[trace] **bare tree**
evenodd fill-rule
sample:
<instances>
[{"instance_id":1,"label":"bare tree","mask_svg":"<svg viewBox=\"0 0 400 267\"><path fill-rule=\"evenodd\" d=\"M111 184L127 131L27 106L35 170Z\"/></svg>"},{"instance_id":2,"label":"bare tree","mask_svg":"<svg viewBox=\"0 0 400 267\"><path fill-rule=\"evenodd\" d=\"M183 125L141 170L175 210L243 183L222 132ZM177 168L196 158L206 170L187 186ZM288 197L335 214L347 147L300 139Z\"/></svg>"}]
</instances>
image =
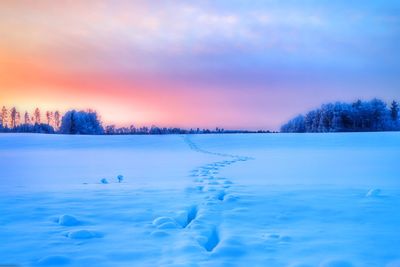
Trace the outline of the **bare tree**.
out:
<instances>
[{"instance_id":1,"label":"bare tree","mask_svg":"<svg viewBox=\"0 0 400 267\"><path fill-rule=\"evenodd\" d=\"M36 108L34 112L34 121L35 123L40 124L41 121L40 114L41 116L39 108Z\"/></svg>"},{"instance_id":2,"label":"bare tree","mask_svg":"<svg viewBox=\"0 0 400 267\"><path fill-rule=\"evenodd\" d=\"M16 125L16 119L17 111L15 107L13 107L10 112L11 121L10 126L12 128L14 128Z\"/></svg>"},{"instance_id":3,"label":"bare tree","mask_svg":"<svg viewBox=\"0 0 400 267\"><path fill-rule=\"evenodd\" d=\"M16 125L16 126L20 125L21 119L20 111L19 113L17 110L16 117L16 123L15 121Z\"/></svg>"},{"instance_id":4,"label":"bare tree","mask_svg":"<svg viewBox=\"0 0 400 267\"><path fill-rule=\"evenodd\" d=\"M8 111L6 107L4 105L1 111L1 118L2 118L1 122L3 127L7 127L8 125Z\"/></svg>"},{"instance_id":5,"label":"bare tree","mask_svg":"<svg viewBox=\"0 0 400 267\"><path fill-rule=\"evenodd\" d=\"M30 117L28 112L26 111L24 115L24 123L26 124L30 124Z\"/></svg>"},{"instance_id":6,"label":"bare tree","mask_svg":"<svg viewBox=\"0 0 400 267\"><path fill-rule=\"evenodd\" d=\"M49 111L47 111L46 114L47 124L51 126L52 126L53 118L53 113Z\"/></svg>"},{"instance_id":7,"label":"bare tree","mask_svg":"<svg viewBox=\"0 0 400 267\"><path fill-rule=\"evenodd\" d=\"M60 127L60 115L59 111L55 111L54 116L54 122L56 129L59 129Z\"/></svg>"}]
</instances>

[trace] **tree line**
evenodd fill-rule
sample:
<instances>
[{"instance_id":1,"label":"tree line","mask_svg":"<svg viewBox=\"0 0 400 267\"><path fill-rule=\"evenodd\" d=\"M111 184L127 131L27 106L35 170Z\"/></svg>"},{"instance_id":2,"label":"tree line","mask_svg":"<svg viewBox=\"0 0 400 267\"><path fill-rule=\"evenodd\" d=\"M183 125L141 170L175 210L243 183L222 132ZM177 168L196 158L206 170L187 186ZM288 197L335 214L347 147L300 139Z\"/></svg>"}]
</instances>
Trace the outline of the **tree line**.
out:
<instances>
[{"instance_id":1,"label":"tree line","mask_svg":"<svg viewBox=\"0 0 400 267\"><path fill-rule=\"evenodd\" d=\"M396 131L400 130L399 110L399 103L396 101L392 101L389 106L383 101L375 98L369 101L364 101L358 100L352 103L346 103L340 102L324 104L320 108L310 111L304 115L299 115L289 121L281 127L281 132L305 133L306 132L360 132L383 131Z\"/></svg>"},{"instance_id":2,"label":"tree line","mask_svg":"<svg viewBox=\"0 0 400 267\"><path fill-rule=\"evenodd\" d=\"M46 133L51 134L55 133L64 134L81 134L104 135L154 135L177 134L198 134L221 133L265 133L270 131L226 130L222 128L217 128L213 130L196 128L197 129L190 129L159 127L155 126L147 127L136 127L132 125L128 127L117 127L114 125L108 125L103 127L100 117L96 111L91 110L81 111L71 110L62 115L59 111L46 111L44 120L43 122L42 113L39 108L35 109L32 116L26 111L22 118L20 113L15 107L8 109L3 106L0 115L0 132L17 133Z\"/></svg>"},{"instance_id":3,"label":"tree line","mask_svg":"<svg viewBox=\"0 0 400 267\"><path fill-rule=\"evenodd\" d=\"M43 116L39 108L35 109L32 114L31 114L26 111L24 113L20 113L15 107L9 109L3 106L0 112L0 132L22 132L45 133L53 133L60 128L61 118L61 113L58 111L46 111Z\"/></svg>"},{"instance_id":4,"label":"tree line","mask_svg":"<svg viewBox=\"0 0 400 267\"><path fill-rule=\"evenodd\" d=\"M226 134L231 133L270 133L270 131L259 130L255 131L245 130L227 130L222 128L208 129L193 128L189 129L184 129L176 127L157 127L159 126L143 127L137 128L132 125L129 127L124 127L116 128L115 125L110 125L105 127L105 134L110 135L147 135L145 134L154 135L177 134L201 134L222 133Z\"/></svg>"}]
</instances>

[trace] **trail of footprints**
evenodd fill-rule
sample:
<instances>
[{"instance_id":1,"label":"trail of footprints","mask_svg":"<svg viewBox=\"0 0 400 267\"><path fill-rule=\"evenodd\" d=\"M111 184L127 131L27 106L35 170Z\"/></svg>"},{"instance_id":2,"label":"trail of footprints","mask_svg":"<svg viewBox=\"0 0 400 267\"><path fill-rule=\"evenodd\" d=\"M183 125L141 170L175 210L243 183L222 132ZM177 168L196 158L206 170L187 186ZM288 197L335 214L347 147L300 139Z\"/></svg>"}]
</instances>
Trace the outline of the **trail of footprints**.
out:
<instances>
[{"instance_id":1,"label":"trail of footprints","mask_svg":"<svg viewBox=\"0 0 400 267\"><path fill-rule=\"evenodd\" d=\"M233 183L228 179L218 175L221 169L237 162L250 160L252 158L228 154L212 152L200 148L186 136L183 141L194 151L206 154L223 157L225 159L201 166L191 171L190 175L193 179L194 185L187 190L191 194L200 194L203 200L189 206L185 209L177 212L172 216L167 216L159 217L153 220L151 235L155 238L162 238L178 231L184 231L183 234L190 237L188 243L193 239L207 252L213 252L220 242L221 238L221 233L219 229L221 225L221 218L225 208L223 205L234 202L240 198L231 189ZM80 244L85 240L101 238L105 235L101 232L93 229L87 229L88 223L79 219L72 215L65 214L60 216L52 218L52 221L59 226L63 236L69 239L74 240ZM66 256L52 255L37 260L36 264L50 266L70 263L72 259Z\"/></svg>"},{"instance_id":2,"label":"trail of footprints","mask_svg":"<svg viewBox=\"0 0 400 267\"><path fill-rule=\"evenodd\" d=\"M226 178L218 175L221 169L237 162L249 160L253 158L235 155L212 152L200 148L186 136L183 141L194 151L221 157L226 159L198 167L190 172L190 175L193 179L194 185L186 190L191 194L201 194L203 201L188 206L185 210L177 211L174 216L164 216L154 219L151 226L155 229L151 233L152 237L159 238L167 236L175 231L184 231L195 239L205 251L212 252L219 245L221 238L221 234L219 230L221 220L221 216L224 211L223 205L229 203L233 203L240 198L231 189L233 182ZM67 238L79 241L103 237L103 233L92 229L85 229L86 223L69 214L65 214L58 217L54 217L52 221L62 227L62 234ZM39 260L40 264L70 261L68 257L50 256Z\"/></svg>"},{"instance_id":3,"label":"trail of footprints","mask_svg":"<svg viewBox=\"0 0 400 267\"><path fill-rule=\"evenodd\" d=\"M233 193L231 188L233 184L229 179L218 175L221 169L237 162L250 160L252 158L235 155L213 152L208 151L200 148L185 135L184 141L191 149L197 152L224 157L226 159L201 166L191 171L189 176L193 178L194 185L186 190L190 193L201 194L204 196L202 202L190 206L185 210L177 212L175 216L167 217L158 217L153 222L153 226L158 229L153 231L152 236L161 237L168 235L168 229L180 229L188 232L206 251L211 252L217 247L220 241L220 233L219 229L220 219L224 209L222 205L234 202L239 199L239 196Z\"/></svg>"}]
</instances>

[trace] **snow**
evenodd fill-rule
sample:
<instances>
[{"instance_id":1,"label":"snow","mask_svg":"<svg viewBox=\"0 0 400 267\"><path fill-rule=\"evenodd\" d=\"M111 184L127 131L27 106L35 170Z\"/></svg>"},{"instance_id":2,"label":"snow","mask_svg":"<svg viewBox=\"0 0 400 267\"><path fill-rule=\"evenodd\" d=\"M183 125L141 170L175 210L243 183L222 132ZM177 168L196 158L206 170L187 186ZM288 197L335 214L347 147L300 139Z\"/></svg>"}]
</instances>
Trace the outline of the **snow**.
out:
<instances>
[{"instance_id":1,"label":"snow","mask_svg":"<svg viewBox=\"0 0 400 267\"><path fill-rule=\"evenodd\" d=\"M79 225L80 222L73 216L72 215L64 214L66 215L62 215L59 217L57 222L61 225L64 226L74 226Z\"/></svg>"},{"instance_id":2,"label":"snow","mask_svg":"<svg viewBox=\"0 0 400 267\"><path fill-rule=\"evenodd\" d=\"M16 134L0 134L0 264L17 264L23 266L284 266L344 267L349 266L400 266L400 184L398 168L400 133L351 133L345 134L258 134L167 136L75 136Z\"/></svg>"}]
</instances>

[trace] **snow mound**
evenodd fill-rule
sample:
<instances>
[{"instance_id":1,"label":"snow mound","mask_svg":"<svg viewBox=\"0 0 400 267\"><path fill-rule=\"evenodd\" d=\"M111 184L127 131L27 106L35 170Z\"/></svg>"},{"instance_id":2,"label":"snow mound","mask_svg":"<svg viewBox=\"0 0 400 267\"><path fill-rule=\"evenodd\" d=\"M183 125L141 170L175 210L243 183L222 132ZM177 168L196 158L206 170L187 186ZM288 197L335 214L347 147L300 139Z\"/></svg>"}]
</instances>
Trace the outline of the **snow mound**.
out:
<instances>
[{"instance_id":1,"label":"snow mound","mask_svg":"<svg viewBox=\"0 0 400 267\"><path fill-rule=\"evenodd\" d=\"M153 231L151 234L151 236L157 238L161 238L165 237L169 235L167 232L163 231L159 231L157 230L158 231Z\"/></svg>"},{"instance_id":2,"label":"snow mound","mask_svg":"<svg viewBox=\"0 0 400 267\"><path fill-rule=\"evenodd\" d=\"M87 239L96 238L100 238L103 236L100 232L89 230L81 229L83 230L79 230L71 231L67 233L67 237L73 239Z\"/></svg>"},{"instance_id":3,"label":"snow mound","mask_svg":"<svg viewBox=\"0 0 400 267\"><path fill-rule=\"evenodd\" d=\"M153 221L153 225L157 227L159 229L171 229L180 228L176 221L173 219L169 217L159 217L154 220Z\"/></svg>"},{"instance_id":4,"label":"snow mound","mask_svg":"<svg viewBox=\"0 0 400 267\"><path fill-rule=\"evenodd\" d=\"M156 227L159 229L174 229L179 228L178 224L175 222L167 222L163 224L162 224Z\"/></svg>"},{"instance_id":5,"label":"snow mound","mask_svg":"<svg viewBox=\"0 0 400 267\"><path fill-rule=\"evenodd\" d=\"M169 217L159 217L153 220L153 225L155 226L159 226L170 222L175 223L175 220Z\"/></svg>"},{"instance_id":6,"label":"snow mound","mask_svg":"<svg viewBox=\"0 0 400 267\"><path fill-rule=\"evenodd\" d=\"M65 215L61 215L58 219L58 224L64 226L75 226L80 224L79 220L77 220L74 216L66 214Z\"/></svg>"}]
</instances>

